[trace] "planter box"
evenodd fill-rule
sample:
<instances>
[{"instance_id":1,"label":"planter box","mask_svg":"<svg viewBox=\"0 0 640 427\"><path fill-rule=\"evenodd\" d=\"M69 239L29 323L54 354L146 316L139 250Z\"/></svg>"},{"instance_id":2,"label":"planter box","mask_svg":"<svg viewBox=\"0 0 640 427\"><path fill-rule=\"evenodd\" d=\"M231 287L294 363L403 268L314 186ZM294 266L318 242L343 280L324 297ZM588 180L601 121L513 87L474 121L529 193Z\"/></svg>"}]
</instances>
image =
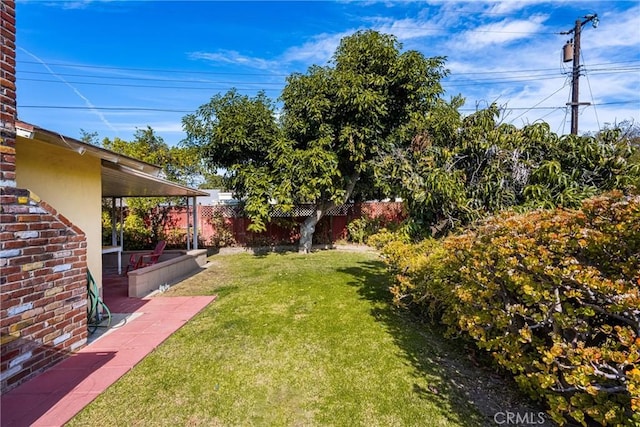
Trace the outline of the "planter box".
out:
<instances>
[{"instance_id":1,"label":"planter box","mask_svg":"<svg viewBox=\"0 0 640 427\"><path fill-rule=\"evenodd\" d=\"M161 261L153 265L128 272L128 291L129 297L141 298L158 289L164 285L171 285L195 273L204 267L207 262L207 249L190 250L183 254Z\"/></svg>"}]
</instances>

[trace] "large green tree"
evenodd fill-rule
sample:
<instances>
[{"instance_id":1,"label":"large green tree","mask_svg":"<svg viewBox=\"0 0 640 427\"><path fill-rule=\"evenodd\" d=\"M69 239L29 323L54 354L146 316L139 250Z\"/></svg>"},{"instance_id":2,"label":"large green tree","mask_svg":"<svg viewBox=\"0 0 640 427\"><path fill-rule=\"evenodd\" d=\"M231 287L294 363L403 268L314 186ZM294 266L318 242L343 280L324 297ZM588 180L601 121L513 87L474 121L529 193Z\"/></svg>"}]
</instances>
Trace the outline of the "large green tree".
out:
<instances>
[{"instance_id":1,"label":"large green tree","mask_svg":"<svg viewBox=\"0 0 640 427\"><path fill-rule=\"evenodd\" d=\"M639 148L632 133L617 127L602 130L594 136L558 135L552 132L547 123L539 122L520 128L500 122L500 110L495 104L464 117L457 111L463 100L456 98L449 104L442 102L429 112L421 130L415 135L408 149L395 149L383 157L376 167L377 174L389 192L395 192L407 202L411 218L418 223L417 229L432 235L444 234L451 229L508 208L518 209L563 207L570 208L578 207L583 199L606 190L637 188L640 182Z\"/></svg>"},{"instance_id":2,"label":"large green tree","mask_svg":"<svg viewBox=\"0 0 640 427\"><path fill-rule=\"evenodd\" d=\"M274 205L289 211L297 204L311 204L314 212L301 225L300 250L310 251L316 224L331 207L359 198L375 196L373 167L380 155L409 142L430 108L436 104L443 91L439 81L446 75L443 57L427 58L417 51L401 52L402 46L394 36L373 31L361 31L342 39L328 66L311 66L306 73L295 73L289 76L281 96L282 108L277 112L275 104L262 93L250 98L232 90L223 95L218 94L194 113L184 117L183 126L187 136L184 142L206 154L211 167L224 168L236 194L245 200L245 210L252 221L252 230L263 230Z\"/></svg>"}]
</instances>

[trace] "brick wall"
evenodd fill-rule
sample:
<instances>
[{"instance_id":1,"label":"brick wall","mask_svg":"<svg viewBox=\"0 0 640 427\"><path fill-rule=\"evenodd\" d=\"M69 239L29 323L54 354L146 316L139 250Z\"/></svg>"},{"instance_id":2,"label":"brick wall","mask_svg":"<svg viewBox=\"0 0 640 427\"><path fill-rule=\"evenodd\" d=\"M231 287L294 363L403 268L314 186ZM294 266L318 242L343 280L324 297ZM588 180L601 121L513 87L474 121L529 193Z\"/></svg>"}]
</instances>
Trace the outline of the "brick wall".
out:
<instances>
[{"instance_id":1,"label":"brick wall","mask_svg":"<svg viewBox=\"0 0 640 427\"><path fill-rule=\"evenodd\" d=\"M17 115L16 111L15 60L15 0L3 0L0 4L0 44L1 48L0 55L0 186L15 186L15 122Z\"/></svg>"},{"instance_id":2,"label":"brick wall","mask_svg":"<svg viewBox=\"0 0 640 427\"><path fill-rule=\"evenodd\" d=\"M48 368L85 344L87 339L86 240L84 233L49 205L27 190L16 187L16 139L15 122L17 118L15 66L15 0L1 0L0 5L0 39L1 43L0 70L0 347L0 391L5 392Z\"/></svg>"},{"instance_id":3,"label":"brick wall","mask_svg":"<svg viewBox=\"0 0 640 427\"><path fill-rule=\"evenodd\" d=\"M2 203L0 238L0 267L3 271L0 281L0 333L1 337L0 368L1 389L5 391L51 366L85 344L87 339L86 244L84 233L48 205L26 190L4 188L0 196Z\"/></svg>"}]
</instances>

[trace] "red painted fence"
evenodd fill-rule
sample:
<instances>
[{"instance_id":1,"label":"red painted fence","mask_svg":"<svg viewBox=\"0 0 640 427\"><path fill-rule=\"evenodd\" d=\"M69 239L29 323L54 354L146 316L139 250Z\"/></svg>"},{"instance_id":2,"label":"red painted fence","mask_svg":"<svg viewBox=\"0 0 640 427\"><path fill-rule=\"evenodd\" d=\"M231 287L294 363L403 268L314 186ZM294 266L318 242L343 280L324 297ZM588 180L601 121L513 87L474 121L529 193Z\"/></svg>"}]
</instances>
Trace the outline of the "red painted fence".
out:
<instances>
[{"instance_id":1,"label":"red painted fence","mask_svg":"<svg viewBox=\"0 0 640 427\"><path fill-rule=\"evenodd\" d=\"M272 214L272 220L266 225L267 231L258 233L246 230L251 222L244 214L241 207L226 205L198 205L197 225L200 242L206 246L226 246L234 244L244 246L283 245L296 244L299 238L299 226L312 212L312 207L303 205L295 207L292 213L286 213L276 210ZM407 215L401 202L366 202L355 204L346 204L330 210L318 223L314 237L314 243L322 244L331 243L347 238L347 225L355 219L364 217L379 220L382 224L395 223L402 221ZM186 206L173 209L170 222L174 231L186 232L187 224L187 217L192 222L192 213L187 214Z\"/></svg>"}]
</instances>

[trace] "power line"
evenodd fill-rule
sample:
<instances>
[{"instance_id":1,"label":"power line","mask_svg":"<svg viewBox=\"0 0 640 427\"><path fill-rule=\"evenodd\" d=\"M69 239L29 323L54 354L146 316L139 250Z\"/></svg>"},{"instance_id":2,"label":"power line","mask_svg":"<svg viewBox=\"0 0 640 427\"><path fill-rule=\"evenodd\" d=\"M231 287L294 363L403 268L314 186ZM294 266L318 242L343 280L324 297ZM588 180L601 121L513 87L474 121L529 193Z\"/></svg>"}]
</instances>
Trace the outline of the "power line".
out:
<instances>
[{"instance_id":1,"label":"power line","mask_svg":"<svg viewBox=\"0 0 640 427\"><path fill-rule=\"evenodd\" d=\"M196 110L171 109L161 108L137 107L130 107L126 106L122 107L101 107L95 106L91 107L85 106L67 106L45 105L18 105L18 109L55 109L78 110L93 110L116 111L148 111L159 112L182 113L192 113ZM566 107L552 106L537 106L544 100L534 106L535 107L503 107L504 110L528 110L556 110ZM640 104L640 100L631 100L627 101L618 101L595 104L592 105L602 106L607 105ZM460 108L459 111L476 111L476 108Z\"/></svg>"},{"instance_id":2,"label":"power line","mask_svg":"<svg viewBox=\"0 0 640 427\"><path fill-rule=\"evenodd\" d=\"M520 69L516 70L486 71L460 72L451 73L453 75L476 75L489 74L493 75L498 74L512 74L528 72L557 72L557 68L542 68L540 69L526 69L524 70ZM592 64L592 67L606 66L610 65L629 64L638 63L640 66L640 60L634 60L630 61L613 62ZM610 69L616 69L619 67L614 67Z\"/></svg>"},{"instance_id":3,"label":"power line","mask_svg":"<svg viewBox=\"0 0 640 427\"><path fill-rule=\"evenodd\" d=\"M241 75L262 76L266 75L271 76L282 76L286 77L290 74L259 73L224 72L203 71L185 70L178 70L146 68L126 67L103 66L67 63L48 63L49 66L55 66L75 68L101 69L123 71L133 71L156 72L176 73L193 74L229 75ZM40 62L34 61L18 61L17 65L22 63L26 64L41 64Z\"/></svg>"},{"instance_id":4,"label":"power line","mask_svg":"<svg viewBox=\"0 0 640 427\"><path fill-rule=\"evenodd\" d=\"M259 73L222 72L170 69L121 67L92 65L68 63L49 63L46 65L74 68L99 69L103 69L119 71L138 71L167 73L178 74L176 73L210 75L235 75L258 76L281 77L287 77L291 74ZM455 75L510 74L549 71L556 71L556 68L540 68L542 69L506 70L462 72L456 72ZM592 64L593 67L602 66L624 64L640 63L638 60L611 62ZM129 79L152 80L156 79L140 77L124 77L94 76L97 78ZM42 65L42 63L35 61L22 60L17 62L18 67L22 64L33 64ZM17 69L18 73L36 73L49 74L44 72L24 71ZM56 73L65 76L80 76L82 75Z\"/></svg>"},{"instance_id":5,"label":"power line","mask_svg":"<svg viewBox=\"0 0 640 427\"><path fill-rule=\"evenodd\" d=\"M177 83L221 83L232 84L236 83L235 81L205 80L181 79L158 78L144 77L134 77L112 76L66 73L56 73L57 75L67 77L77 77L95 79L101 79L143 81L153 81ZM538 74L527 75L523 76L514 76L518 78L531 77L540 77L550 75L555 75L558 69L552 68L545 69L519 70L512 70L459 73L451 74L443 79L467 75L481 75L518 74L526 72L538 72ZM585 69L591 72L627 72L640 71L640 65L636 66L624 67L594 68ZM51 72L22 70L17 73L21 74L50 75ZM282 83L276 82L261 81L259 82L242 82L246 84L260 84L279 85ZM599 64L597 65L612 65L617 63ZM546 72L541 75L540 72Z\"/></svg>"},{"instance_id":6,"label":"power line","mask_svg":"<svg viewBox=\"0 0 640 427\"><path fill-rule=\"evenodd\" d=\"M273 91L282 86L284 82L255 81L199 80L195 80L163 78L139 77L108 76L68 73L57 73L60 75L92 79L130 81L149 81L166 82L166 85L146 85L127 83L80 81L68 81L68 83L79 85L123 87L158 89L196 90L209 90L214 91L227 90L231 87L235 87L240 90L256 90L256 86L261 86L260 90ZM501 85L521 83L564 78L557 74L557 69L546 69L516 70L491 71L470 73L459 73L446 77L442 81L443 87L450 88L485 85ZM640 71L640 66L620 67L601 67L608 65L633 64L640 63L640 61L623 61L595 64L589 71L591 75L613 74ZM19 71L19 80L58 84L65 83L57 80L20 77L20 74L51 74L47 72L29 71ZM499 75L508 73L512 75L508 78L504 76L500 77L475 79L467 81L456 78L462 75ZM175 83L194 84L225 84L230 86L190 86L184 85L174 86ZM264 88L264 86L276 86L273 88ZM250 74L266 76L268 74ZM220 74L216 73L201 72L208 74ZM535 74L521 74L526 72Z\"/></svg>"},{"instance_id":7,"label":"power line","mask_svg":"<svg viewBox=\"0 0 640 427\"><path fill-rule=\"evenodd\" d=\"M174 80L162 79L129 79L132 80L137 80L160 81L170 83L199 83L226 84L231 85L223 87L211 86L182 86L160 85L149 85L129 83L74 81L30 78L26 77L19 78L20 80L47 83L64 84L68 83L78 85L124 87L165 89L208 90L225 90L232 86L240 85L261 86L269 85L278 87L264 90L269 91L277 90L284 83L268 82L219 81L213 81L209 82L203 81ZM476 79L471 81L443 79L443 86L453 87L495 84L505 84L529 82L554 79L560 79L565 77L556 73L516 76L510 79L502 78ZM590 73L592 75L599 75L624 73L632 71L640 71L640 67L629 69L611 69L609 72L604 69L598 69ZM87 78L98 78L127 79L125 78L90 76L79 76ZM251 90L256 89L255 87L241 87L237 89Z\"/></svg>"},{"instance_id":8,"label":"power line","mask_svg":"<svg viewBox=\"0 0 640 427\"><path fill-rule=\"evenodd\" d=\"M595 101L592 90L589 77L589 72L588 74L585 70L585 76L589 90L590 95L591 99L591 103L594 107L594 111L596 122L598 128L601 128L596 106L595 105ZM581 51L582 63L587 62L584 60L584 56Z\"/></svg>"},{"instance_id":9,"label":"power line","mask_svg":"<svg viewBox=\"0 0 640 427\"><path fill-rule=\"evenodd\" d=\"M115 111L147 111L160 112L183 113L193 113L195 110L186 110L170 109L160 108L138 107L103 107L91 106L93 107L85 106L66 106L44 105L19 105L18 108L21 109L29 108L34 109L54 109L77 110L92 110Z\"/></svg>"},{"instance_id":10,"label":"power line","mask_svg":"<svg viewBox=\"0 0 640 427\"><path fill-rule=\"evenodd\" d=\"M59 84L61 83L65 84L66 83L77 85L102 86L121 87L149 88L162 89L198 90L225 90L230 88L228 87L205 87L183 86L152 85L129 84L121 83L93 82L69 81L62 81L46 79L40 79L22 78L21 81L31 81L51 83ZM261 85L264 83L255 83L229 82L229 84L250 84ZM279 89L276 88L272 89L265 89L271 91ZM253 88L238 88L248 90Z\"/></svg>"},{"instance_id":11,"label":"power line","mask_svg":"<svg viewBox=\"0 0 640 427\"><path fill-rule=\"evenodd\" d=\"M561 87L539 102L529 109L526 110L511 120L510 119L510 123L521 117L529 111L535 109L537 109L540 104L549 99L557 93L564 89L567 85L567 83L565 80L565 84Z\"/></svg>"},{"instance_id":12,"label":"power line","mask_svg":"<svg viewBox=\"0 0 640 427\"><path fill-rule=\"evenodd\" d=\"M168 69L156 68L144 68L122 67L80 64L66 63L48 63L49 66L55 66L73 68L83 68L105 70L103 69L118 71L148 71L174 74L178 73L191 74L220 75L261 76L278 77L287 77L291 74L257 73L243 73L229 72L203 71ZM500 70L457 72L454 74L459 75L465 75L469 74L473 75L486 74L505 74L524 73L544 71L555 71L555 68L536 68L525 70L520 69L516 70ZM591 65L594 67L612 65L640 63L638 59L628 61L604 62ZM114 77L104 76L106 78L112 78L114 79L121 78L127 79L156 80L143 77ZM18 67L23 64L30 64L43 65L40 62L23 60L17 62ZM28 71L22 71L18 68L19 72L37 74L48 74L44 72ZM63 76L70 76L74 77L83 75L73 74L57 73ZM165 79L169 81L174 79Z\"/></svg>"},{"instance_id":13,"label":"power line","mask_svg":"<svg viewBox=\"0 0 640 427\"><path fill-rule=\"evenodd\" d=\"M153 81L173 83L206 83L229 84L233 84L238 83L233 81L207 80L172 79L166 78L136 77L110 76L85 74L63 73L56 73L57 75L67 77L76 77L92 79L128 80L135 81ZM51 75L51 73L42 71L19 71L19 74ZM280 85L283 83L262 81L260 82L242 82L246 84L265 84Z\"/></svg>"}]
</instances>

